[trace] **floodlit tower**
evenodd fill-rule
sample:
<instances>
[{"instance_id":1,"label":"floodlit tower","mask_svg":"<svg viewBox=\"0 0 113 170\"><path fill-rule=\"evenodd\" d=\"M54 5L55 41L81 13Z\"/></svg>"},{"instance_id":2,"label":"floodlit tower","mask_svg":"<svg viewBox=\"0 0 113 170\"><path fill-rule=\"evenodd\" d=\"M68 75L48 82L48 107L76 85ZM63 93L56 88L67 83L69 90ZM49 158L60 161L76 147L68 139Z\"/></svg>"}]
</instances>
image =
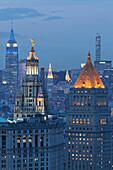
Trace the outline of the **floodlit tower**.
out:
<instances>
[{"instance_id":1,"label":"floodlit tower","mask_svg":"<svg viewBox=\"0 0 113 170\"><path fill-rule=\"evenodd\" d=\"M51 64L49 64L49 68L47 78L47 87L48 97L52 97L53 87L53 76L52 71Z\"/></svg>"},{"instance_id":2,"label":"floodlit tower","mask_svg":"<svg viewBox=\"0 0 113 170\"><path fill-rule=\"evenodd\" d=\"M68 70L66 72L65 80L69 82L70 80L71 82L71 78L70 78Z\"/></svg>"},{"instance_id":3,"label":"floodlit tower","mask_svg":"<svg viewBox=\"0 0 113 170\"><path fill-rule=\"evenodd\" d=\"M20 91L20 95L18 92L15 100L15 104L14 117L15 119L23 117L27 117L29 115L35 115L39 113L43 114L43 115L45 114L44 109L44 99L42 91L42 85L39 78L39 61L38 57L35 56L34 42L33 38L31 41L32 42L32 46L30 50L30 54L28 58L27 56L26 63L26 74L24 80L23 78L22 87L22 94Z\"/></svg>"},{"instance_id":4,"label":"floodlit tower","mask_svg":"<svg viewBox=\"0 0 113 170\"><path fill-rule=\"evenodd\" d=\"M13 22L11 25L11 29L10 38L8 42L7 43L6 49L5 64L5 69L6 69L5 73L5 77L7 85L7 92L10 92L11 94L10 98L9 99L9 103L14 103L15 95L17 91L18 87L18 46L16 41L14 37L13 26Z\"/></svg>"},{"instance_id":5,"label":"floodlit tower","mask_svg":"<svg viewBox=\"0 0 113 170\"><path fill-rule=\"evenodd\" d=\"M90 54L88 54L88 58L85 66L79 76L73 87L73 88L70 89L69 100L69 108L67 109L66 126L66 133L65 131L66 137L66 170L102 170L100 169L107 170L111 170L112 166L112 134L111 119L111 115L110 110L108 106L108 92L99 76L96 71L92 63Z\"/></svg>"}]
</instances>

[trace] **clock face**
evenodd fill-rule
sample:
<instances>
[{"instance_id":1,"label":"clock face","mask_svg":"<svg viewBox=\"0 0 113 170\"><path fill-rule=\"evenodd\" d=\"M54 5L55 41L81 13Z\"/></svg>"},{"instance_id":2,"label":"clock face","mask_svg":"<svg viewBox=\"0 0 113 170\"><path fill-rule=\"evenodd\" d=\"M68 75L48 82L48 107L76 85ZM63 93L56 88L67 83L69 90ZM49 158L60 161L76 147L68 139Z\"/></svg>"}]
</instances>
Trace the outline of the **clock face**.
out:
<instances>
[{"instance_id":1,"label":"clock face","mask_svg":"<svg viewBox=\"0 0 113 170\"><path fill-rule=\"evenodd\" d=\"M15 43L14 42L13 47L17 47L17 43Z\"/></svg>"},{"instance_id":2,"label":"clock face","mask_svg":"<svg viewBox=\"0 0 113 170\"><path fill-rule=\"evenodd\" d=\"M10 43L7 43L7 47L10 47Z\"/></svg>"}]
</instances>

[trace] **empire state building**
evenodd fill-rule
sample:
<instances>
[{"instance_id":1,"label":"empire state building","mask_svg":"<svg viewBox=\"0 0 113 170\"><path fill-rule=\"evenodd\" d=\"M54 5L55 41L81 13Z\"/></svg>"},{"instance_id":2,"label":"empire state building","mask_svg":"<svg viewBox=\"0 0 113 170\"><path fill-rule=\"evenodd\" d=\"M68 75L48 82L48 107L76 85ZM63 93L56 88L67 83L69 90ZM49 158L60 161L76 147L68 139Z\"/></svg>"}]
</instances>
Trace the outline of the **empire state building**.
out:
<instances>
[{"instance_id":1,"label":"empire state building","mask_svg":"<svg viewBox=\"0 0 113 170\"><path fill-rule=\"evenodd\" d=\"M7 92L9 92L11 94L9 98L9 103L14 103L15 97L16 91L17 93L18 85L18 46L16 41L14 37L13 26L11 29L10 38L7 43L6 50L6 54L5 58L6 56L5 68L6 74L5 72L5 77L7 84Z\"/></svg>"}]
</instances>

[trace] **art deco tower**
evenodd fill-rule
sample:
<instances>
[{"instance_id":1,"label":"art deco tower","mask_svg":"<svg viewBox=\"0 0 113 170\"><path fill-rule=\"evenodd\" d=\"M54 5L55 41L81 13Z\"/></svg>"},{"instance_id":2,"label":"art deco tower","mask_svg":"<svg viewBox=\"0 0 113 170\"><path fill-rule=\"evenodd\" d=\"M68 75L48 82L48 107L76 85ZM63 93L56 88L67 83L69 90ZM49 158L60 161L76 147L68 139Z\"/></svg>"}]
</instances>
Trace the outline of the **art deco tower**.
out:
<instances>
[{"instance_id":1,"label":"art deco tower","mask_svg":"<svg viewBox=\"0 0 113 170\"><path fill-rule=\"evenodd\" d=\"M53 87L53 76L52 71L51 64L49 64L49 68L47 78L47 88L48 96L51 97L52 97Z\"/></svg>"},{"instance_id":2,"label":"art deco tower","mask_svg":"<svg viewBox=\"0 0 113 170\"><path fill-rule=\"evenodd\" d=\"M6 52L6 67L5 65L6 69L5 77L7 84L7 92L10 92L11 93L11 97L9 99L9 103L14 103L15 95L17 91L18 85L18 48L17 43L14 37L13 27L12 25L11 31L10 38L8 42L7 41Z\"/></svg>"},{"instance_id":3,"label":"art deco tower","mask_svg":"<svg viewBox=\"0 0 113 170\"><path fill-rule=\"evenodd\" d=\"M112 146L112 139L111 118L111 114L108 105L108 92L96 71L91 61L91 57L88 53L88 58L86 64L74 85L70 90L69 103L69 108L67 111L66 134L66 170L101 170L99 169L107 170L111 170Z\"/></svg>"},{"instance_id":4,"label":"art deco tower","mask_svg":"<svg viewBox=\"0 0 113 170\"><path fill-rule=\"evenodd\" d=\"M66 72L65 80L69 82L70 80L71 82L71 78L70 78L68 70Z\"/></svg>"},{"instance_id":5,"label":"art deco tower","mask_svg":"<svg viewBox=\"0 0 113 170\"><path fill-rule=\"evenodd\" d=\"M29 115L36 115L38 113L44 114L44 99L42 91L42 85L39 78L39 61L38 57L35 56L35 50L33 46L34 46L33 41L34 43L33 39L31 40L32 44L32 48L30 50L30 54L28 58L27 56L26 63L26 74L24 79L22 83L22 93L18 91L16 97L15 101L15 105L14 118L18 118L25 117Z\"/></svg>"}]
</instances>

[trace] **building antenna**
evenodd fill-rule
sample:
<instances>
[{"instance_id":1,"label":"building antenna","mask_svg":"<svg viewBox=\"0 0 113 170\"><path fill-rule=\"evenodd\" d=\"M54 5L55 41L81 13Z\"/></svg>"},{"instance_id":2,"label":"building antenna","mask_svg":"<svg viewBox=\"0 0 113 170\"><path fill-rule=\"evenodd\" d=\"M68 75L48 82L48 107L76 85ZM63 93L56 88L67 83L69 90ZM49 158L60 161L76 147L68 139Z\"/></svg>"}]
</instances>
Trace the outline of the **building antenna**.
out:
<instances>
[{"instance_id":1,"label":"building antenna","mask_svg":"<svg viewBox=\"0 0 113 170\"><path fill-rule=\"evenodd\" d=\"M11 17L11 30L13 30L13 17Z\"/></svg>"}]
</instances>

